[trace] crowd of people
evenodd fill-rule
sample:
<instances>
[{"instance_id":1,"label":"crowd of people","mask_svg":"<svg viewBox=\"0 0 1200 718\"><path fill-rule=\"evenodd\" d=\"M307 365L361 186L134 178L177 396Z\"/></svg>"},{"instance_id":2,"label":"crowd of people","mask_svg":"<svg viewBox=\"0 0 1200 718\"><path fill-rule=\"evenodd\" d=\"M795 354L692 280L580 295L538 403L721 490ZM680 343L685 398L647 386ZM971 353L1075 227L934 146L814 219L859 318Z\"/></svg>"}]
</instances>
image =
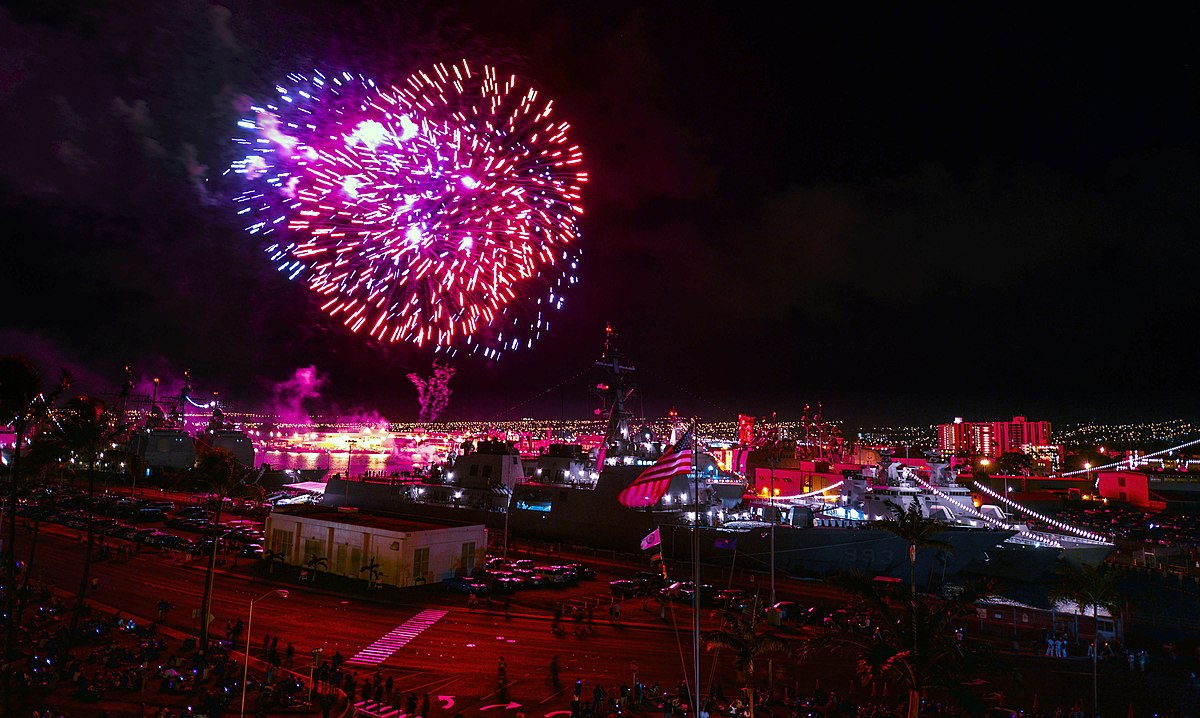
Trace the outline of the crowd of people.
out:
<instances>
[{"instance_id":1,"label":"crowd of people","mask_svg":"<svg viewBox=\"0 0 1200 718\"><path fill-rule=\"evenodd\" d=\"M241 695L243 663L229 652L230 641L213 643L207 652L197 650L195 638L176 639L158 629L171 607L165 600L159 604L159 620L152 623L139 622L118 612L105 613L85 601L72 628L73 599L46 582L31 581L26 593L27 610L19 628L17 656L13 663L13 697L25 714L45 717L71 715L71 709L63 706L63 697L70 697L72 705L121 703L145 706L144 713L162 718L200 713L217 716ZM251 676L252 705L274 710L307 703L307 686L293 674L278 670L291 656L270 646L263 652L267 667L265 680Z\"/></svg>"}]
</instances>

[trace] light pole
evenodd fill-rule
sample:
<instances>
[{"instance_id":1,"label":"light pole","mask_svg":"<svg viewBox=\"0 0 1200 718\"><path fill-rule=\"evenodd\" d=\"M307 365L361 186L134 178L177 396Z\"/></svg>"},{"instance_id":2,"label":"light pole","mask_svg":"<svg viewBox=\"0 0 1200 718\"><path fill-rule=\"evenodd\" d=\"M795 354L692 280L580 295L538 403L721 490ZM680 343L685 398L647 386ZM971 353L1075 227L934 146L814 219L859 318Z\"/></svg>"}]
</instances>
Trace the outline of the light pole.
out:
<instances>
[{"instance_id":1,"label":"light pole","mask_svg":"<svg viewBox=\"0 0 1200 718\"><path fill-rule=\"evenodd\" d=\"M351 438L347 440L347 456L345 492L345 506L349 508L349 483L351 472L352 453L354 448L358 443L356 439Z\"/></svg>"},{"instance_id":2,"label":"light pole","mask_svg":"<svg viewBox=\"0 0 1200 718\"><path fill-rule=\"evenodd\" d=\"M313 693L316 688L315 678L319 657L323 651L323 647L316 647L311 650L312 660L310 667L309 699L311 702Z\"/></svg>"},{"instance_id":3,"label":"light pole","mask_svg":"<svg viewBox=\"0 0 1200 718\"><path fill-rule=\"evenodd\" d=\"M278 594L283 598L287 598L289 594L288 589L274 589L250 601L246 630L246 647L244 659L244 668L240 711L239 715L244 717L248 675L248 669L250 657L250 650L253 610L254 603L273 594Z\"/></svg>"},{"instance_id":4,"label":"light pole","mask_svg":"<svg viewBox=\"0 0 1200 718\"><path fill-rule=\"evenodd\" d=\"M511 513L512 499L515 488L515 486L509 488L505 518L503 544L503 561L507 564L508 537L509 516Z\"/></svg>"},{"instance_id":5,"label":"light pole","mask_svg":"<svg viewBox=\"0 0 1200 718\"><path fill-rule=\"evenodd\" d=\"M775 469L778 462L777 446L772 446L768 459L770 470L770 495L769 500L771 516L770 555L770 600L773 607L776 602L775 534L776 514L774 506L775 487L774 482Z\"/></svg>"}]
</instances>

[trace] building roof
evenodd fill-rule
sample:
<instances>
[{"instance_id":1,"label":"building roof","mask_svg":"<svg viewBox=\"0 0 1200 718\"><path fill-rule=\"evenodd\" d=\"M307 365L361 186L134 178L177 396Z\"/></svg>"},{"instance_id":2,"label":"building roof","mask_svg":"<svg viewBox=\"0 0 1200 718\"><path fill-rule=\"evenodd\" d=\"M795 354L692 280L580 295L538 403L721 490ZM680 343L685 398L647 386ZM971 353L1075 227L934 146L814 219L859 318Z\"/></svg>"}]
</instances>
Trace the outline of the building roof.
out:
<instances>
[{"instance_id":1,"label":"building roof","mask_svg":"<svg viewBox=\"0 0 1200 718\"><path fill-rule=\"evenodd\" d=\"M483 526L483 524L460 523L450 521L418 520L414 518L354 511L342 511L332 508L319 508L313 509L305 507L305 509L293 511L286 510L273 512L272 516L279 515L293 516L302 519L312 519L352 526L377 529L400 533L410 533L451 528L460 528L470 526Z\"/></svg>"}]
</instances>

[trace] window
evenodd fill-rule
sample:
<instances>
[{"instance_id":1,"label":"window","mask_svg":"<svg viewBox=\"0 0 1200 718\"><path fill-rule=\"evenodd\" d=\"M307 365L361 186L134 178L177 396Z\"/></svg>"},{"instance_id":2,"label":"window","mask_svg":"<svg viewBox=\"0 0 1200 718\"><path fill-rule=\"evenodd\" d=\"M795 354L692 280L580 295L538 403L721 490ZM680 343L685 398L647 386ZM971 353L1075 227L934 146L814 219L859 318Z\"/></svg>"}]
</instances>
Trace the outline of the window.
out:
<instances>
[{"instance_id":1,"label":"window","mask_svg":"<svg viewBox=\"0 0 1200 718\"><path fill-rule=\"evenodd\" d=\"M272 551L282 554L286 560L290 558L292 553L292 541L293 535L291 531L277 528L272 528L269 546Z\"/></svg>"},{"instance_id":2,"label":"window","mask_svg":"<svg viewBox=\"0 0 1200 718\"><path fill-rule=\"evenodd\" d=\"M429 564L430 550L428 547L420 548L414 550L413 565L413 579L423 581L426 575L429 571Z\"/></svg>"},{"instance_id":3,"label":"window","mask_svg":"<svg viewBox=\"0 0 1200 718\"><path fill-rule=\"evenodd\" d=\"M478 474L479 464L471 464L469 471L469 476L477 476Z\"/></svg>"},{"instance_id":4,"label":"window","mask_svg":"<svg viewBox=\"0 0 1200 718\"><path fill-rule=\"evenodd\" d=\"M1121 487L1125 487L1126 485L1126 480L1124 476L1120 476L1119 478L1118 476L1118 486Z\"/></svg>"},{"instance_id":5,"label":"window","mask_svg":"<svg viewBox=\"0 0 1200 718\"><path fill-rule=\"evenodd\" d=\"M534 489L523 487L519 495L514 496L514 505L519 509L546 512L551 512L552 497L551 492L546 489Z\"/></svg>"},{"instance_id":6,"label":"window","mask_svg":"<svg viewBox=\"0 0 1200 718\"><path fill-rule=\"evenodd\" d=\"M307 564L314 556L319 557L324 557L323 550L323 544L320 540L312 539L305 539L304 550L303 563Z\"/></svg>"},{"instance_id":7,"label":"window","mask_svg":"<svg viewBox=\"0 0 1200 718\"><path fill-rule=\"evenodd\" d=\"M492 473L492 465L486 465L483 468L482 476L487 477L491 477Z\"/></svg>"},{"instance_id":8,"label":"window","mask_svg":"<svg viewBox=\"0 0 1200 718\"><path fill-rule=\"evenodd\" d=\"M475 552L476 546L475 542L462 543L460 561L460 567L462 568L464 575L470 576L474 573L476 553Z\"/></svg>"}]
</instances>

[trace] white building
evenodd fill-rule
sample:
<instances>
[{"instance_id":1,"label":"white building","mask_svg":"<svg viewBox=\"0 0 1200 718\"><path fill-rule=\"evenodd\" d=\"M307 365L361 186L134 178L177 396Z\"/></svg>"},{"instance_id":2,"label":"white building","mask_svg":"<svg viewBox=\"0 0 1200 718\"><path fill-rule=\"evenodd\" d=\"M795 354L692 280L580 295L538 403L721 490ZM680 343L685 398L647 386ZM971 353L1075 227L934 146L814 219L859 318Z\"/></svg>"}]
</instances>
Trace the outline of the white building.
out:
<instances>
[{"instance_id":1,"label":"white building","mask_svg":"<svg viewBox=\"0 0 1200 718\"><path fill-rule=\"evenodd\" d=\"M402 587L432 583L458 575L471 575L482 562L487 544L487 528L483 525L448 525L341 510L323 508L296 512L276 511L268 516L265 528L267 551L282 553L284 563L301 567L308 566L313 556L325 558L326 564L320 570L337 575L368 580L373 578L364 566L377 565L375 578L384 584Z\"/></svg>"}]
</instances>

